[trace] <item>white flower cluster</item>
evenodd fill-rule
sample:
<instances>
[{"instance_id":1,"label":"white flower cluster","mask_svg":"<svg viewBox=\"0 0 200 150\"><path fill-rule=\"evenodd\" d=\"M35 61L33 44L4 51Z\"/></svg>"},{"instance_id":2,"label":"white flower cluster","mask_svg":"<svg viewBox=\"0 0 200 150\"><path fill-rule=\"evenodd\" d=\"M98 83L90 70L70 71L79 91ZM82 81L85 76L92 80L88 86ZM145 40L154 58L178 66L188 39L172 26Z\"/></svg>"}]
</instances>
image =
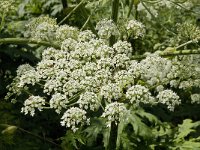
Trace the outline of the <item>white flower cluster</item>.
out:
<instances>
[{"instance_id":1,"label":"white flower cluster","mask_svg":"<svg viewBox=\"0 0 200 150\"><path fill-rule=\"evenodd\" d=\"M91 33L93 32L89 30L85 30L81 32L80 33L78 36L78 41L83 42L89 42L91 40L96 38L95 34Z\"/></svg>"},{"instance_id":2,"label":"white flower cluster","mask_svg":"<svg viewBox=\"0 0 200 150\"><path fill-rule=\"evenodd\" d=\"M192 94L191 97L191 103L195 103L200 104L200 94Z\"/></svg>"},{"instance_id":3,"label":"white flower cluster","mask_svg":"<svg viewBox=\"0 0 200 150\"><path fill-rule=\"evenodd\" d=\"M180 104L181 102L178 95L174 92L171 90L166 90L159 92L156 98L158 98L158 102L163 104L167 105L167 107L170 111L174 111L175 106Z\"/></svg>"},{"instance_id":4,"label":"white flower cluster","mask_svg":"<svg viewBox=\"0 0 200 150\"><path fill-rule=\"evenodd\" d=\"M197 43L200 39L200 28L194 24L188 23L189 22L185 22L182 24L177 24L178 33L178 37L179 39L183 39L188 40L188 39L193 40L194 43Z\"/></svg>"},{"instance_id":5,"label":"white flower cluster","mask_svg":"<svg viewBox=\"0 0 200 150\"><path fill-rule=\"evenodd\" d=\"M39 41L41 40L45 40L49 41L54 40L51 38L55 36L55 32L58 27L57 22L56 24L56 19L49 18L48 16L40 16L42 17L35 18L30 21L26 26L28 30L25 34L25 36L29 36L34 39Z\"/></svg>"},{"instance_id":6,"label":"white flower cluster","mask_svg":"<svg viewBox=\"0 0 200 150\"><path fill-rule=\"evenodd\" d=\"M125 54L119 54L115 55L115 57L113 58L113 62L116 68L122 69L126 69L129 65L130 61L130 58Z\"/></svg>"},{"instance_id":7,"label":"white flower cluster","mask_svg":"<svg viewBox=\"0 0 200 150\"><path fill-rule=\"evenodd\" d=\"M126 28L126 29L129 34L129 36L131 36L135 39L139 38L142 37L140 38L144 37L146 30L145 31L145 26L140 22L136 20L131 20L127 23Z\"/></svg>"},{"instance_id":8,"label":"white flower cluster","mask_svg":"<svg viewBox=\"0 0 200 150\"><path fill-rule=\"evenodd\" d=\"M64 40L69 38L73 39L77 39L78 38L78 34L79 32L77 28L66 25L61 25L63 26L58 27L55 34L56 35L56 39L59 41L64 41Z\"/></svg>"},{"instance_id":9,"label":"white flower cluster","mask_svg":"<svg viewBox=\"0 0 200 150\"><path fill-rule=\"evenodd\" d=\"M172 63L173 63L177 66L178 74L176 82L176 87L186 90L186 89L190 89L194 87L196 88L200 88L200 56L198 55L189 55L187 56L179 56L178 58L174 58L172 61Z\"/></svg>"},{"instance_id":10,"label":"white flower cluster","mask_svg":"<svg viewBox=\"0 0 200 150\"><path fill-rule=\"evenodd\" d=\"M173 110L175 106L180 103L179 97L172 90L166 90L164 89L170 85L172 87L179 87L179 80L184 82L186 77L198 77L198 67L193 67L195 73L192 73L188 76L180 76L181 73L185 73L184 70L178 71L182 65L175 60L172 61L165 58L161 58L158 54L151 54L141 61L131 60L132 52L131 44L125 41L119 41L112 46L113 47L107 45L104 40L98 38L90 31L79 31L75 28L64 25L57 29L57 36L56 38L60 40L61 49L48 48L43 52L41 61L34 68L26 64L18 68L16 78L9 88L9 92L7 97L12 97L14 92L18 96L21 92L21 91L34 84L38 83L45 94L49 95L47 101L52 109L54 109L58 113L64 112L69 106L69 108L63 115L61 123L63 126L70 127L75 133L78 125L83 125L89 120L86 116L86 111L93 111L98 110L101 103L102 98L108 102L106 109L102 116L108 119L109 123L112 121L120 121L121 116L127 112L126 108L124 103L118 103L121 101L125 102L124 98L128 99L132 105L141 106L140 104L152 104L162 103L167 105L169 110ZM107 29L101 34L114 34L114 25L113 28L102 27L100 23L97 26L99 30ZM33 106L29 104L30 99L27 99L23 112L27 113L31 111L34 116ZM151 91L154 91L159 92L157 99L151 95ZM41 105L37 104L41 109L44 101L40 100ZM73 108L73 104L79 106ZM136 36L141 36L138 32ZM73 103L71 103L70 99L73 99ZM130 25L130 31L133 26ZM117 100L118 102L112 103Z\"/></svg>"},{"instance_id":11,"label":"white flower cluster","mask_svg":"<svg viewBox=\"0 0 200 150\"><path fill-rule=\"evenodd\" d=\"M154 99L151 95L151 94L148 89L148 88L145 87L140 85L135 85L131 87L127 90L126 94L126 98L129 99L131 104L136 104L134 105L139 106L140 103L147 104L155 104L155 100Z\"/></svg>"},{"instance_id":12,"label":"white flower cluster","mask_svg":"<svg viewBox=\"0 0 200 150\"><path fill-rule=\"evenodd\" d=\"M119 85L113 83L109 83L109 84L102 86L100 93L100 95L106 99L107 99L110 103L112 99L116 100L120 98L121 98L122 95L122 93L123 95L122 90L119 86Z\"/></svg>"},{"instance_id":13,"label":"white flower cluster","mask_svg":"<svg viewBox=\"0 0 200 150\"><path fill-rule=\"evenodd\" d=\"M146 59L142 60L136 67L137 67L137 71L141 72L140 73L141 79L147 82L151 86L159 84L168 84L172 79L176 78L179 74L178 69L177 67L173 65L171 61L161 57L156 54L152 54L148 56L147 55Z\"/></svg>"},{"instance_id":14,"label":"white flower cluster","mask_svg":"<svg viewBox=\"0 0 200 150\"><path fill-rule=\"evenodd\" d=\"M119 35L119 31L118 31L117 27L112 20L109 20L105 19L100 21L99 21L96 26L96 30L98 31L98 34L100 38L107 39L112 35L117 36L115 35Z\"/></svg>"},{"instance_id":15,"label":"white flower cluster","mask_svg":"<svg viewBox=\"0 0 200 150\"><path fill-rule=\"evenodd\" d=\"M113 103L108 104L106 107L104 112L101 117L106 118L106 121L107 127L111 127L111 122L115 122L115 124L118 124L118 122L123 121L126 117L128 115L128 111L125 106L124 103L113 102Z\"/></svg>"},{"instance_id":16,"label":"white flower cluster","mask_svg":"<svg viewBox=\"0 0 200 150\"><path fill-rule=\"evenodd\" d=\"M34 70L34 67L33 67L28 64L23 64L18 67L16 73L17 71L17 76L20 76L24 74L24 72L31 70Z\"/></svg>"},{"instance_id":17,"label":"white flower cluster","mask_svg":"<svg viewBox=\"0 0 200 150\"><path fill-rule=\"evenodd\" d=\"M134 75L129 71L125 70L121 70L121 71L116 72L114 76L114 79L117 84L122 87L125 87L130 85L134 83Z\"/></svg>"},{"instance_id":18,"label":"white flower cluster","mask_svg":"<svg viewBox=\"0 0 200 150\"><path fill-rule=\"evenodd\" d=\"M33 69L34 70L29 70L24 72L24 73L20 76L19 81L20 79L18 87L23 87L28 84L34 85L40 81L40 77L38 72Z\"/></svg>"},{"instance_id":19,"label":"white flower cluster","mask_svg":"<svg viewBox=\"0 0 200 150\"><path fill-rule=\"evenodd\" d=\"M25 115L29 113L30 113L31 116L34 116L35 115L35 111L36 107L39 111L42 111L43 107L45 104L45 99L39 96L30 96L29 98L24 101L24 107L22 107L21 112L25 114Z\"/></svg>"},{"instance_id":20,"label":"white flower cluster","mask_svg":"<svg viewBox=\"0 0 200 150\"><path fill-rule=\"evenodd\" d=\"M62 109L62 108L66 108L68 103L69 103L68 99L66 95L59 93L55 93L57 94L52 95L52 97L49 102L50 103L50 107L55 109L55 110L59 115L60 113Z\"/></svg>"},{"instance_id":21,"label":"white flower cluster","mask_svg":"<svg viewBox=\"0 0 200 150\"><path fill-rule=\"evenodd\" d=\"M50 41L55 40L51 38L55 36L51 36L54 35L55 32L58 27L57 25L46 23L48 22L44 22L42 23L41 23L37 26L35 30L32 34L32 38L39 41L42 40L46 41Z\"/></svg>"},{"instance_id":22,"label":"white flower cluster","mask_svg":"<svg viewBox=\"0 0 200 150\"><path fill-rule=\"evenodd\" d=\"M92 92L86 92L82 94L81 93L79 100L76 102L78 103L80 108L84 108L85 110L89 109L93 111L98 109L100 105L101 102L99 97L97 96L98 95Z\"/></svg>"},{"instance_id":23,"label":"white flower cluster","mask_svg":"<svg viewBox=\"0 0 200 150\"><path fill-rule=\"evenodd\" d=\"M14 10L15 6L14 8L14 2L16 1L12 0L0 0L0 12L1 14L6 13L7 13L12 10Z\"/></svg>"},{"instance_id":24,"label":"white flower cluster","mask_svg":"<svg viewBox=\"0 0 200 150\"><path fill-rule=\"evenodd\" d=\"M114 44L113 47L114 49L117 54L125 54L129 56L131 56L133 52L133 50L131 46L131 44L126 41L122 41L120 40Z\"/></svg>"},{"instance_id":25,"label":"white flower cluster","mask_svg":"<svg viewBox=\"0 0 200 150\"><path fill-rule=\"evenodd\" d=\"M87 119L86 115L86 111L76 107L71 107L71 108L67 110L64 114L61 119L62 119L61 124L63 126L65 126L69 128L71 127L71 129L74 133L75 132L80 128L76 127L79 125L81 126L86 124L89 125L90 121L90 119Z\"/></svg>"}]
</instances>

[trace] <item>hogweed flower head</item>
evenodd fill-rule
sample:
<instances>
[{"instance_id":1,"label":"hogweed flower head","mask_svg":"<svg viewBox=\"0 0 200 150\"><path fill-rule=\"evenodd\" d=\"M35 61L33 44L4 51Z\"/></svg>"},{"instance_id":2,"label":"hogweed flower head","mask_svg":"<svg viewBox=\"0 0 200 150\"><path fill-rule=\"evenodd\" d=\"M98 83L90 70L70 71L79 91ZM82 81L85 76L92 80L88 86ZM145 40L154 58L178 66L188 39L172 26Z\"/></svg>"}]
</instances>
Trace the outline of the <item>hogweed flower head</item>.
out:
<instances>
[{"instance_id":1,"label":"hogweed flower head","mask_svg":"<svg viewBox=\"0 0 200 150\"><path fill-rule=\"evenodd\" d=\"M50 107L55 109L55 110L59 115L60 113L62 109L62 108L66 108L68 103L69 103L68 99L66 95L59 93L55 93L57 94L52 95L52 97L49 102L50 103Z\"/></svg>"},{"instance_id":2,"label":"hogweed flower head","mask_svg":"<svg viewBox=\"0 0 200 150\"><path fill-rule=\"evenodd\" d=\"M191 97L191 103L195 103L200 104L200 94L192 94Z\"/></svg>"},{"instance_id":3,"label":"hogweed flower head","mask_svg":"<svg viewBox=\"0 0 200 150\"><path fill-rule=\"evenodd\" d=\"M45 104L45 99L39 96L30 96L29 98L24 101L24 107L22 107L21 112L25 114L25 115L29 113L30 113L31 116L34 116L35 114L35 109L39 109L37 110L42 111L43 107Z\"/></svg>"},{"instance_id":4,"label":"hogweed flower head","mask_svg":"<svg viewBox=\"0 0 200 150\"><path fill-rule=\"evenodd\" d=\"M166 90L159 92L156 98L158 99L158 102L163 104L167 105L167 107L170 111L174 111L175 106L180 104L181 102L178 95L174 92L171 90Z\"/></svg>"},{"instance_id":5,"label":"hogweed flower head","mask_svg":"<svg viewBox=\"0 0 200 150\"><path fill-rule=\"evenodd\" d=\"M135 85L131 87L127 90L126 94L126 98L129 99L131 104L136 104L134 105L139 106L140 103L147 104L155 104L155 101L153 97L152 98L150 91L149 93L149 89L143 86L139 85Z\"/></svg>"},{"instance_id":6,"label":"hogweed flower head","mask_svg":"<svg viewBox=\"0 0 200 150\"><path fill-rule=\"evenodd\" d=\"M101 117L106 118L106 123L107 127L111 127L111 122L115 122L115 124L117 124L121 121L123 121L128 114L128 111L125 106L124 103L113 102L113 103L108 104L106 107L104 112Z\"/></svg>"},{"instance_id":7,"label":"hogweed flower head","mask_svg":"<svg viewBox=\"0 0 200 150\"><path fill-rule=\"evenodd\" d=\"M113 83L109 83L109 84L102 86L100 93L100 95L110 102L111 102L112 99L116 100L119 99L122 95L122 90L117 84Z\"/></svg>"},{"instance_id":8,"label":"hogweed flower head","mask_svg":"<svg viewBox=\"0 0 200 150\"><path fill-rule=\"evenodd\" d=\"M79 100L76 102L78 103L80 108L83 109L87 110L89 109L93 111L96 109L97 110L100 105L101 102L97 95L98 94L96 94L93 92L86 92L82 94L81 93Z\"/></svg>"},{"instance_id":9,"label":"hogweed flower head","mask_svg":"<svg viewBox=\"0 0 200 150\"><path fill-rule=\"evenodd\" d=\"M87 30L83 30L85 31L81 31L78 36L78 41L81 42L89 42L91 40L96 38L96 35L91 32L93 31Z\"/></svg>"},{"instance_id":10,"label":"hogweed flower head","mask_svg":"<svg viewBox=\"0 0 200 150\"><path fill-rule=\"evenodd\" d=\"M115 24L112 20L102 19L104 20L99 21L96 26L96 30L98 31L98 34L100 38L107 39L113 35L115 36L119 35L119 32L116 25Z\"/></svg>"},{"instance_id":11,"label":"hogweed flower head","mask_svg":"<svg viewBox=\"0 0 200 150\"><path fill-rule=\"evenodd\" d=\"M81 126L86 125L84 124L89 125L90 123L90 119L87 119L86 115L86 111L76 107L71 107L71 108L67 110L64 114L61 119L62 119L61 124L62 126L66 126L67 128L71 128L72 131L75 132L80 128L77 127Z\"/></svg>"},{"instance_id":12,"label":"hogweed flower head","mask_svg":"<svg viewBox=\"0 0 200 150\"><path fill-rule=\"evenodd\" d=\"M131 48L131 44L126 41L119 41L117 42L113 45L113 47L114 49L117 54L126 54L127 56L131 56L133 51L132 46Z\"/></svg>"},{"instance_id":13,"label":"hogweed flower head","mask_svg":"<svg viewBox=\"0 0 200 150\"><path fill-rule=\"evenodd\" d=\"M40 41L41 40L52 40L51 38L55 36L54 34L56 30L58 27L57 22L56 24L56 19L53 19L47 16L40 16L40 17L32 19L26 26L27 28L27 32L24 34L28 34L25 36L30 36L32 38Z\"/></svg>"},{"instance_id":14,"label":"hogweed flower head","mask_svg":"<svg viewBox=\"0 0 200 150\"><path fill-rule=\"evenodd\" d=\"M68 25L63 25L59 27L58 27L55 34L56 35L56 39L59 41L64 41L64 40L69 38L73 39L77 39L78 38L78 34L79 34L78 28L72 27Z\"/></svg>"},{"instance_id":15,"label":"hogweed flower head","mask_svg":"<svg viewBox=\"0 0 200 150\"><path fill-rule=\"evenodd\" d=\"M126 29L129 34L129 36L131 36L135 39L144 37L146 30L145 31L145 26L140 22L136 20L131 20L127 23L126 28Z\"/></svg>"}]
</instances>

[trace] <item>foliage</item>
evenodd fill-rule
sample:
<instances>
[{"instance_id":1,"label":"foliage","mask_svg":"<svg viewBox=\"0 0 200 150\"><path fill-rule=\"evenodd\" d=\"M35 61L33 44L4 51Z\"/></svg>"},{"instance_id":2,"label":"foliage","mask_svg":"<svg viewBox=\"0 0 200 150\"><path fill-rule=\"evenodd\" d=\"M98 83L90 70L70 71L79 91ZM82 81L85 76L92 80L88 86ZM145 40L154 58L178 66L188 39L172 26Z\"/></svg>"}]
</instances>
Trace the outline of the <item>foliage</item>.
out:
<instances>
[{"instance_id":1,"label":"foliage","mask_svg":"<svg viewBox=\"0 0 200 150\"><path fill-rule=\"evenodd\" d=\"M169 149L174 150L189 150L200 149L199 119L200 87L200 59L199 51L200 29L199 22L200 6L197 0L112 0L61 0L32 0L18 1L7 0L0 2L1 27L0 64L0 97L1 101L0 114L0 148L6 149L100 149L149 150ZM29 40L23 40L19 42L19 38ZM9 39L7 37L17 37Z\"/></svg>"}]
</instances>

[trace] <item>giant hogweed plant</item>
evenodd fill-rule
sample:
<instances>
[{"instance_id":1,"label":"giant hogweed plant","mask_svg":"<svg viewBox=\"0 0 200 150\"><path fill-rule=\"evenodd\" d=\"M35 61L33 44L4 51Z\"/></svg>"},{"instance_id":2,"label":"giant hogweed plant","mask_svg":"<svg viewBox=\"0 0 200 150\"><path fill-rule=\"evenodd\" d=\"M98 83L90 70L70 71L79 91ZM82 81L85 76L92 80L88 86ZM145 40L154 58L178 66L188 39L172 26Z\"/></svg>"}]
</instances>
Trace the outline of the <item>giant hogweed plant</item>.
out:
<instances>
[{"instance_id":1,"label":"giant hogweed plant","mask_svg":"<svg viewBox=\"0 0 200 150\"><path fill-rule=\"evenodd\" d=\"M199 137L196 138L191 135L199 125L199 122L192 123L192 120L185 120L183 124L173 129L169 124L160 122L156 116L145 110L150 108L155 110L162 106L167 111L176 112L180 105L192 103L200 103L200 95L198 92L200 83L199 50L185 50L179 51L175 49L167 49L163 52L147 53L143 55L137 55L129 42L129 38L142 40L145 35L146 30L144 25L140 22L134 19L130 19L119 29L117 22L119 5L119 0L113 1L112 15L111 19L103 19L96 24L95 33L90 30L80 30L75 27L67 25L58 25L55 19L47 17L39 17L30 22L27 26L28 30L26 35L30 37L30 40L22 39L14 41L18 43L28 42L47 46L49 47L43 51L41 61L34 66L27 64L19 66L17 70L17 75L8 87L8 92L5 99L10 99L12 103L22 103L21 112L27 115L35 116L36 113L44 113L48 109L53 109L60 118L60 125L66 127L66 136L61 138L63 148L79 148L92 147L97 141L101 140L105 149L152 149L159 148L180 149L188 148L189 149L200 148ZM200 28L190 25L192 33L189 33L192 42L198 42L200 35ZM190 41L176 47L179 48L191 43ZM4 39L4 42L12 42L12 39ZM122 33L120 29L124 29ZM135 5L139 4L139 0L136 4Z\"/></svg>"}]
</instances>

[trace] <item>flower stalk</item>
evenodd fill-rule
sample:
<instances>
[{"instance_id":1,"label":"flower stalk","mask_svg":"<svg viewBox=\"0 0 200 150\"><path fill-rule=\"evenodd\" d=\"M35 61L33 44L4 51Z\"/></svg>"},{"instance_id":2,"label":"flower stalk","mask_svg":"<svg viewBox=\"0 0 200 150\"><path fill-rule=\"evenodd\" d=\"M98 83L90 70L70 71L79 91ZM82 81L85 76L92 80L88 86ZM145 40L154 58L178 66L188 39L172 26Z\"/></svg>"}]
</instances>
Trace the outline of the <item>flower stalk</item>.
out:
<instances>
[{"instance_id":1,"label":"flower stalk","mask_svg":"<svg viewBox=\"0 0 200 150\"><path fill-rule=\"evenodd\" d=\"M118 20L119 4L119 0L113 0L112 7L112 13L111 18L114 22L116 25ZM110 38L110 41L109 42L111 47L116 41L116 37L112 35Z\"/></svg>"},{"instance_id":2,"label":"flower stalk","mask_svg":"<svg viewBox=\"0 0 200 150\"><path fill-rule=\"evenodd\" d=\"M60 49L60 46L55 43L51 43L46 41L39 41L31 39L23 38L1 38L0 40L0 44L36 44L45 46L49 47L53 47L57 49Z\"/></svg>"}]
</instances>

